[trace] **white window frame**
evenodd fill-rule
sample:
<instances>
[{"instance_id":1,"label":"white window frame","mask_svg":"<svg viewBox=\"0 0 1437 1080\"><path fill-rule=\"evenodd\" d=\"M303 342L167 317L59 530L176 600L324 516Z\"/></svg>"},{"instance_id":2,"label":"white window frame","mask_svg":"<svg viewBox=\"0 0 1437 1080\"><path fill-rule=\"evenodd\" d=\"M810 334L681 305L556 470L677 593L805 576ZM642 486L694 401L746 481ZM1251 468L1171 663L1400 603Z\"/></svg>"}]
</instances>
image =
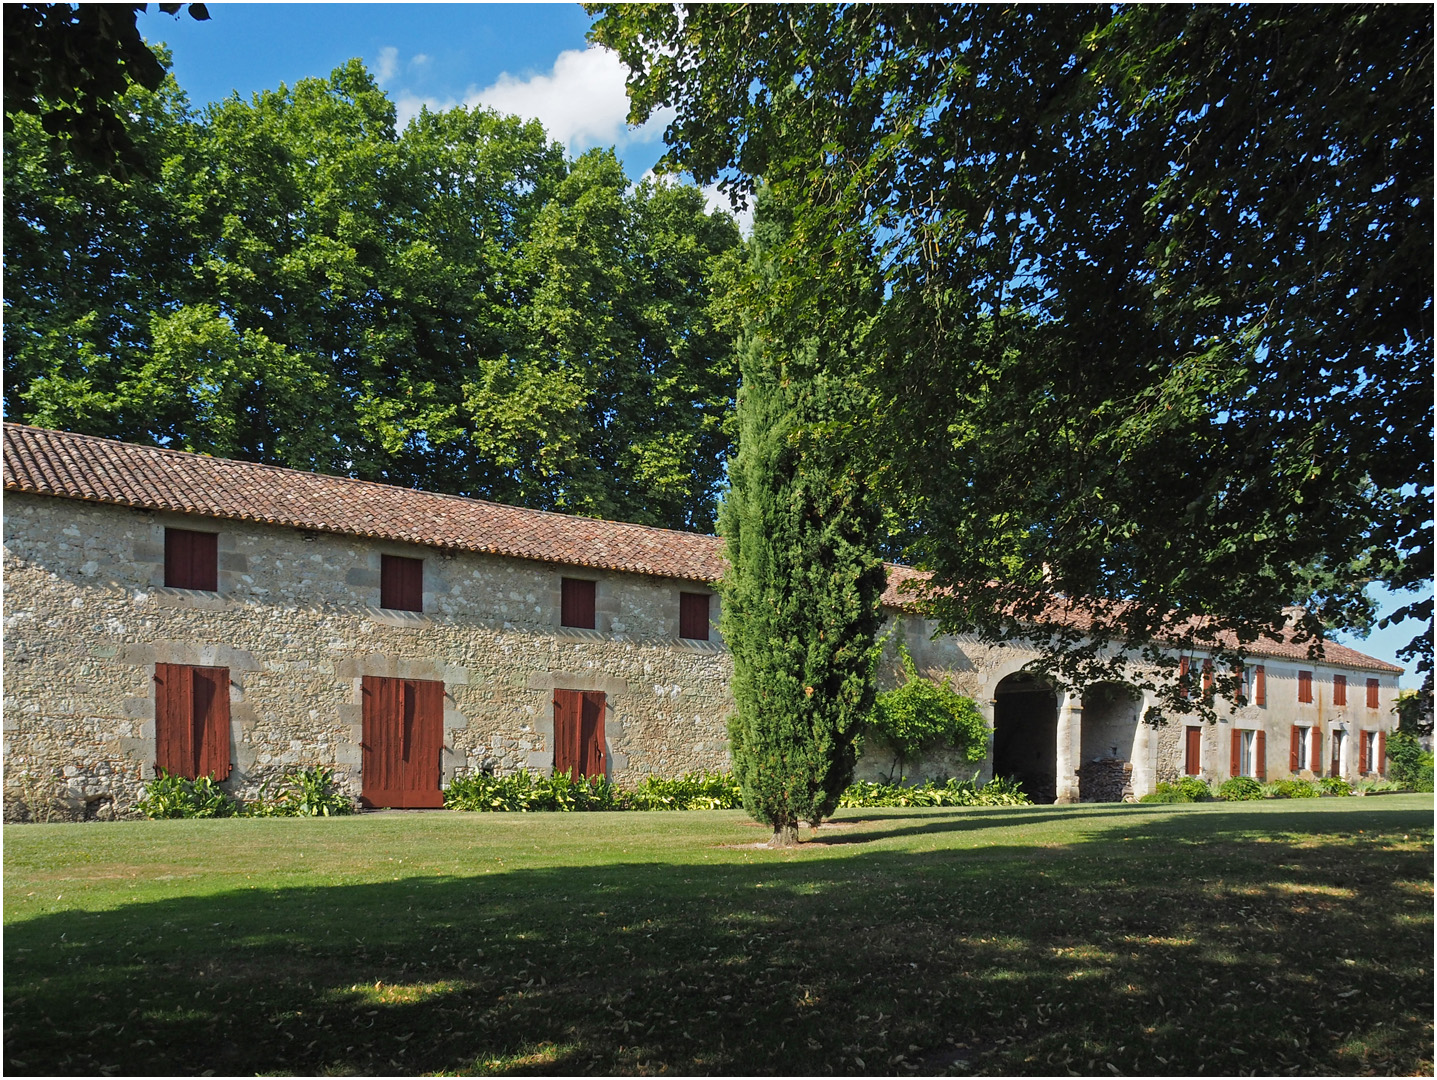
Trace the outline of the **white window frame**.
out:
<instances>
[{"instance_id":1,"label":"white window frame","mask_svg":"<svg viewBox=\"0 0 1437 1080\"><path fill-rule=\"evenodd\" d=\"M1240 729L1240 754L1239 759L1241 776L1255 778L1257 774L1257 733L1255 729Z\"/></svg>"},{"instance_id":2,"label":"white window frame","mask_svg":"<svg viewBox=\"0 0 1437 1080\"><path fill-rule=\"evenodd\" d=\"M1378 758L1380 741L1378 729L1369 729L1364 732L1362 736L1366 741L1366 757L1369 774L1381 774L1381 762Z\"/></svg>"},{"instance_id":3,"label":"white window frame","mask_svg":"<svg viewBox=\"0 0 1437 1080\"><path fill-rule=\"evenodd\" d=\"M1314 728L1310 725L1296 725L1299 733L1298 742L1298 772L1311 769L1312 740Z\"/></svg>"}]
</instances>

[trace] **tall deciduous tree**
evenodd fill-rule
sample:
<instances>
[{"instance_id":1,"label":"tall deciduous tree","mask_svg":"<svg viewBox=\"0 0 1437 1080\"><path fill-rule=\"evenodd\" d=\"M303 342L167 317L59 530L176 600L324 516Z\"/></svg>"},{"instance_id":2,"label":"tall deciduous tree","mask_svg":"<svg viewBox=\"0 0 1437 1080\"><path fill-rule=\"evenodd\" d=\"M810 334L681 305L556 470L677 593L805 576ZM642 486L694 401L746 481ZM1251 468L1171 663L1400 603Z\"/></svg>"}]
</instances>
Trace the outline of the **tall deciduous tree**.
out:
<instances>
[{"instance_id":1,"label":"tall deciduous tree","mask_svg":"<svg viewBox=\"0 0 1437 1080\"><path fill-rule=\"evenodd\" d=\"M933 601L947 628L1039 641L1071 677L1103 675L1108 640L1162 655L1155 642L1241 646L1285 625L1299 602L1298 640L1371 621L1366 583L1427 590L1404 612L1431 621L1432 11L1425 7L842 5L604 5L593 33L631 66L632 122L673 106L666 164L745 192L761 177L795 210L792 251L852 244L885 268L885 316L871 337L869 384L884 397L872 430L893 450L884 475L898 539L945 587ZM1430 669L1430 631L1407 650ZM1170 686L1172 707L1190 703Z\"/></svg>"},{"instance_id":2,"label":"tall deciduous tree","mask_svg":"<svg viewBox=\"0 0 1437 1080\"><path fill-rule=\"evenodd\" d=\"M734 660L734 713L729 723L732 760L748 812L773 827L773 846L794 844L801 820L816 825L831 812L853 776L856 738L873 701L872 675L885 574L872 545L880 520L862 463L847 457L831 434L850 424L867 396L846 377L846 334L816 334L818 320L788 312L757 320L748 328L742 352L738 451L730 466L730 487L719 516L729 564L723 585L722 633ZM864 322L860 298L833 288L824 291L848 336ZM760 209L754 240L761 246L780 229ZM759 253L759 288L770 276Z\"/></svg>"},{"instance_id":3,"label":"tall deciduous tree","mask_svg":"<svg viewBox=\"0 0 1437 1080\"><path fill-rule=\"evenodd\" d=\"M737 377L730 330L717 311L741 243L731 218L708 212L697 189L629 183L611 152L595 151L570 164L538 124L479 110L424 112L400 133L392 104L356 60L331 74L191 114L173 81L154 93L132 85L123 103L153 183L119 180L73 156L55 158L36 118L21 114L5 144L5 410L11 419L243 458L656 525L707 530L713 525Z\"/></svg>"}]
</instances>

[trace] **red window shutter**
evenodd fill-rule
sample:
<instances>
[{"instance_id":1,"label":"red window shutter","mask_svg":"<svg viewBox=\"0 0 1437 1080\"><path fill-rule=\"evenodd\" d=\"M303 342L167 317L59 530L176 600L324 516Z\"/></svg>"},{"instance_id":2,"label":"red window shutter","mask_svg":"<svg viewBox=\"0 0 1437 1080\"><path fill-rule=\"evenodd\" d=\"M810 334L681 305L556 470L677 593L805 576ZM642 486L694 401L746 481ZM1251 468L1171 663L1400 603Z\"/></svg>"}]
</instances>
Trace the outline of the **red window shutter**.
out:
<instances>
[{"instance_id":1,"label":"red window shutter","mask_svg":"<svg viewBox=\"0 0 1437 1080\"><path fill-rule=\"evenodd\" d=\"M422 611L423 573L423 560L381 554L381 565L380 606L385 609L415 611Z\"/></svg>"},{"instance_id":2,"label":"red window shutter","mask_svg":"<svg viewBox=\"0 0 1437 1080\"><path fill-rule=\"evenodd\" d=\"M174 775L194 779L193 722L193 679L189 668L182 665L156 664L155 673L156 749L156 767Z\"/></svg>"},{"instance_id":3,"label":"red window shutter","mask_svg":"<svg viewBox=\"0 0 1437 1080\"><path fill-rule=\"evenodd\" d=\"M1377 772L1380 776L1385 776L1386 748L1387 734L1384 730L1377 733L1377 760L1373 766L1373 771Z\"/></svg>"},{"instance_id":4,"label":"red window shutter","mask_svg":"<svg viewBox=\"0 0 1437 1080\"><path fill-rule=\"evenodd\" d=\"M554 693L553 706L554 773L577 775L580 765L580 746L582 710L582 691L557 689Z\"/></svg>"},{"instance_id":5,"label":"red window shutter","mask_svg":"<svg viewBox=\"0 0 1437 1080\"><path fill-rule=\"evenodd\" d=\"M1256 665L1254 675L1254 704L1260 707L1265 707L1266 690L1265 689L1265 665Z\"/></svg>"},{"instance_id":6,"label":"red window shutter","mask_svg":"<svg viewBox=\"0 0 1437 1080\"><path fill-rule=\"evenodd\" d=\"M1333 706L1345 706L1347 703L1347 679L1345 675L1339 674L1333 675Z\"/></svg>"},{"instance_id":7,"label":"red window shutter","mask_svg":"<svg viewBox=\"0 0 1437 1080\"><path fill-rule=\"evenodd\" d=\"M1366 679L1366 707L1369 709L1379 709L1379 680L1374 678Z\"/></svg>"},{"instance_id":8,"label":"red window shutter","mask_svg":"<svg viewBox=\"0 0 1437 1080\"><path fill-rule=\"evenodd\" d=\"M165 528L165 583L166 587L213 591L217 591L217 534L178 529Z\"/></svg>"},{"instance_id":9,"label":"red window shutter","mask_svg":"<svg viewBox=\"0 0 1437 1080\"><path fill-rule=\"evenodd\" d=\"M1241 748L1241 731L1234 728L1231 732L1231 745L1230 776L1238 776L1242 775Z\"/></svg>"},{"instance_id":10,"label":"red window shutter","mask_svg":"<svg viewBox=\"0 0 1437 1080\"><path fill-rule=\"evenodd\" d=\"M230 725L229 672L227 668L193 668L193 725L195 745L195 774L199 776L213 776L218 782L227 779L231 771L230 748Z\"/></svg>"},{"instance_id":11,"label":"red window shutter","mask_svg":"<svg viewBox=\"0 0 1437 1080\"><path fill-rule=\"evenodd\" d=\"M1369 771L1368 752L1368 733L1366 729L1359 731L1359 766L1358 770L1359 774L1365 774Z\"/></svg>"},{"instance_id":12,"label":"red window shutter","mask_svg":"<svg viewBox=\"0 0 1437 1080\"><path fill-rule=\"evenodd\" d=\"M1201 728L1190 726L1185 729L1185 775L1199 775L1201 771Z\"/></svg>"},{"instance_id":13,"label":"red window shutter","mask_svg":"<svg viewBox=\"0 0 1437 1080\"><path fill-rule=\"evenodd\" d=\"M1258 729L1255 736L1256 746L1255 750L1256 762L1255 774L1257 779L1266 780L1266 763L1265 730Z\"/></svg>"},{"instance_id":14,"label":"red window shutter","mask_svg":"<svg viewBox=\"0 0 1437 1080\"><path fill-rule=\"evenodd\" d=\"M1298 671L1298 703L1312 703L1313 699L1312 690L1312 683L1313 673L1309 671Z\"/></svg>"},{"instance_id":15,"label":"red window shutter","mask_svg":"<svg viewBox=\"0 0 1437 1080\"><path fill-rule=\"evenodd\" d=\"M1295 725L1291 727L1291 740L1289 766L1290 773L1297 774L1301 767L1300 759L1301 747L1301 729Z\"/></svg>"},{"instance_id":16,"label":"red window shutter","mask_svg":"<svg viewBox=\"0 0 1437 1080\"><path fill-rule=\"evenodd\" d=\"M582 696L580 722L578 767L580 777L605 776L604 725L606 710L606 695L601 692L584 692Z\"/></svg>"},{"instance_id":17,"label":"red window shutter","mask_svg":"<svg viewBox=\"0 0 1437 1080\"><path fill-rule=\"evenodd\" d=\"M565 627L595 629L595 606L596 582L592 580L561 578L561 624Z\"/></svg>"},{"instance_id":18,"label":"red window shutter","mask_svg":"<svg viewBox=\"0 0 1437 1080\"><path fill-rule=\"evenodd\" d=\"M1189 669L1189 658L1184 656L1180 660L1178 674L1181 696L1185 698L1189 696L1188 691L1187 680Z\"/></svg>"},{"instance_id":19,"label":"red window shutter","mask_svg":"<svg viewBox=\"0 0 1437 1080\"><path fill-rule=\"evenodd\" d=\"M709 614L710 600L708 594L680 593L680 637L688 639L710 640Z\"/></svg>"},{"instance_id":20,"label":"red window shutter","mask_svg":"<svg viewBox=\"0 0 1437 1080\"><path fill-rule=\"evenodd\" d=\"M1211 694L1213 689L1213 669L1211 659L1204 659L1202 667L1202 690L1205 698Z\"/></svg>"},{"instance_id":21,"label":"red window shutter","mask_svg":"<svg viewBox=\"0 0 1437 1080\"><path fill-rule=\"evenodd\" d=\"M1310 767L1315 776L1321 776L1321 747L1322 739L1320 726L1315 725L1311 728Z\"/></svg>"}]
</instances>

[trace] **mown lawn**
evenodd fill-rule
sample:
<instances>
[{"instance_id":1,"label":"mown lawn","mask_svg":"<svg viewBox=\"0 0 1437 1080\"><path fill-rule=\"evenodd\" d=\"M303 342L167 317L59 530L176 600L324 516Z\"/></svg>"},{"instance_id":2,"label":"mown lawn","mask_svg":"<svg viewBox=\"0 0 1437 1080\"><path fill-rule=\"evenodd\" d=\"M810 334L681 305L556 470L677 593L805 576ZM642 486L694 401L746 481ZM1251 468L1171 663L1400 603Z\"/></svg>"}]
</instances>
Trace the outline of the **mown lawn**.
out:
<instances>
[{"instance_id":1,"label":"mown lawn","mask_svg":"<svg viewBox=\"0 0 1437 1080\"><path fill-rule=\"evenodd\" d=\"M1433 801L1430 795L1179 806L1103 806L849 811L791 853L745 847L767 836L737 812L518 815L417 813L328 820L275 819L6 827L5 832L4 1071L19 1074L663 1073L1432 1074Z\"/></svg>"}]
</instances>

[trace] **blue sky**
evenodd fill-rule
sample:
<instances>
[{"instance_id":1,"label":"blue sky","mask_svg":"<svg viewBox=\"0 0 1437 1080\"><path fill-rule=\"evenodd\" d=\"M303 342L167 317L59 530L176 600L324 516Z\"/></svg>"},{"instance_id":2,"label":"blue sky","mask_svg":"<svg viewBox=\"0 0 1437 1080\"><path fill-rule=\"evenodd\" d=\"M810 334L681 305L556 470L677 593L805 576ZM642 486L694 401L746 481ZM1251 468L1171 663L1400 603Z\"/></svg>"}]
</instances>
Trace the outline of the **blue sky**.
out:
<instances>
[{"instance_id":1,"label":"blue sky","mask_svg":"<svg viewBox=\"0 0 1437 1080\"><path fill-rule=\"evenodd\" d=\"M539 119L574 155L594 146L615 146L631 178L639 180L662 152L662 120L635 131L626 125L625 70L613 54L589 45L584 38L591 20L577 4L220 4L209 4L210 20L198 23L185 12L170 17L153 5L138 20L147 41L168 43L173 53L173 74L196 107L239 93L243 97L308 77L323 77L351 58L361 58L396 104L401 126L424 105L434 108L481 104Z\"/></svg>"},{"instance_id":2,"label":"blue sky","mask_svg":"<svg viewBox=\"0 0 1437 1080\"><path fill-rule=\"evenodd\" d=\"M209 4L210 21L161 14L156 4L138 18L141 31L150 42L166 42L172 50L174 74L194 105L200 106L237 92L244 97L307 77L323 77L354 56L362 59L396 104L401 125L422 106L484 105L537 118L573 155L595 146L614 146L632 179L639 180L662 152L663 116L636 130L628 127L623 68L613 54L589 45L584 36L592 20L577 4ZM1345 634L1337 640L1388 662L1419 628L1406 622L1363 640ZM1402 602L1382 592L1384 614ZM1419 685L1411 672L1402 679L1404 687Z\"/></svg>"}]
</instances>

